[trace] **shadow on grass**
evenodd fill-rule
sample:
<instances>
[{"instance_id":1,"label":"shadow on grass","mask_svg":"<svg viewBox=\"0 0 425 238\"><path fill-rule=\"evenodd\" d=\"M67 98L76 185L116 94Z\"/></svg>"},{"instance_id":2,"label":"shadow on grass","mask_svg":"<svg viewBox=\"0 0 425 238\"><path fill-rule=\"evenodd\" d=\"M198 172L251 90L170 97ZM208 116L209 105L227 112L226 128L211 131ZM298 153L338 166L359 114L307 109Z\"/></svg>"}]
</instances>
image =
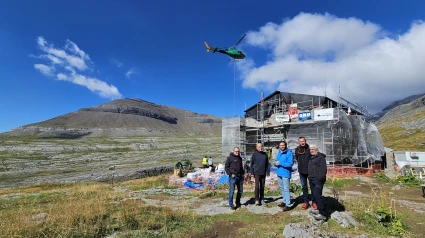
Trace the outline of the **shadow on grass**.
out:
<instances>
[{"instance_id":1,"label":"shadow on grass","mask_svg":"<svg viewBox=\"0 0 425 238\"><path fill-rule=\"evenodd\" d=\"M340 212L345 211L345 206L337 199L333 197L327 196L323 196L324 203L326 212L330 215L331 214L336 211ZM297 207L299 205L304 203L304 199L301 195L292 200L292 205L291 209L293 209ZM311 194L309 194L310 206L311 204L311 198L312 198Z\"/></svg>"},{"instance_id":2,"label":"shadow on grass","mask_svg":"<svg viewBox=\"0 0 425 238\"><path fill-rule=\"evenodd\" d=\"M276 198L270 197L265 197L263 200L265 204L274 203L278 200L282 198L280 197ZM253 198L251 198L241 205L254 205L255 203L255 198L251 197Z\"/></svg>"}]
</instances>

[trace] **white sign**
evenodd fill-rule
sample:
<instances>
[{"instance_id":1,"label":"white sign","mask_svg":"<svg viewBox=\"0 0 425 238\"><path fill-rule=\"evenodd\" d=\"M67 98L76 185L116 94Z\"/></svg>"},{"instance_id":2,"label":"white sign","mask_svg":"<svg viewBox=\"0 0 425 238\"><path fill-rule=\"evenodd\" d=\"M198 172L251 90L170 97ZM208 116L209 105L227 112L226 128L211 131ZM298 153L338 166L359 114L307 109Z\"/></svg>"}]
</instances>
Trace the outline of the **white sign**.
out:
<instances>
[{"instance_id":1,"label":"white sign","mask_svg":"<svg viewBox=\"0 0 425 238\"><path fill-rule=\"evenodd\" d=\"M334 119L334 113L333 115L334 109L332 108L327 108L329 109L324 109L314 110L314 121L332 120Z\"/></svg>"},{"instance_id":2,"label":"white sign","mask_svg":"<svg viewBox=\"0 0 425 238\"><path fill-rule=\"evenodd\" d=\"M289 122L289 115L276 115L276 122Z\"/></svg>"}]
</instances>

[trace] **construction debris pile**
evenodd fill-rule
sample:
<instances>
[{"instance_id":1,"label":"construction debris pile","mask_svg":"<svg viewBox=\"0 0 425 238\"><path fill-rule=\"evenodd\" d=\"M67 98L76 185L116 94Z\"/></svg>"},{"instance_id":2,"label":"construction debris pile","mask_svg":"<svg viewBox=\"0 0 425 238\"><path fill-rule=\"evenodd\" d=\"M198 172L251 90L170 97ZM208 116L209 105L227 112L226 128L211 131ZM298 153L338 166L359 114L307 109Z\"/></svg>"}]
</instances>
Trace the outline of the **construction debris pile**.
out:
<instances>
[{"instance_id":1,"label":"construction debris pile","mask_svg":"<svg viewBox=\"0 0 425 238\"><path fill-rule=\"evenodd\" d=\"M195 168L191 171L185 174L185 176L178 176L176 173L169 177L169 185L183 188L198 189L227 189L229 177L224 171L224 167L221 163L213 172L211 168ZM270 168L268 175L266 177L265 185L268 190L273 191L279 189L279 186L277 181L276 168ZM299 175L295 165L293 170L292 177L291 181L299 181ZM244 184L249 185L254 185L254 179L247 176L245 176ZM253 187L245 186L243 191L249 191L253 189Z\"/></svg>"}]
</instances>

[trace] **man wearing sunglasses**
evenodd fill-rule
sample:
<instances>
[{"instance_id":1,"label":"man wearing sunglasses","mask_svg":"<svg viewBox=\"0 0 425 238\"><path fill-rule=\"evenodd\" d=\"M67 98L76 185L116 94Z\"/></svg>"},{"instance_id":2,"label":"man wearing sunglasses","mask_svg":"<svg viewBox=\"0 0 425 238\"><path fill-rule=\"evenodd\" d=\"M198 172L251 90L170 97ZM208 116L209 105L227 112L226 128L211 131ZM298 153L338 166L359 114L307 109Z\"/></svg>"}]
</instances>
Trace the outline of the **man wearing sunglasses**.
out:
<instances>
[{"instance_id":1,"label":"man wearing sunglasses","mask_svg":"<svg viewBox=\"0 0 425 238\"><path fill-rule=\"evenodd\" d=\"M228 157L225 163L225 170L227 175L229 175L229 185L228 204L231 210L235 210L242 205L240 201L243 191L244 172L242 159L240 155L240 151L239 147L235 147ZM235 186L235 184L237 188L236 203L236 208L233 202L233 197Z\"/></svg>"}]
</instances>

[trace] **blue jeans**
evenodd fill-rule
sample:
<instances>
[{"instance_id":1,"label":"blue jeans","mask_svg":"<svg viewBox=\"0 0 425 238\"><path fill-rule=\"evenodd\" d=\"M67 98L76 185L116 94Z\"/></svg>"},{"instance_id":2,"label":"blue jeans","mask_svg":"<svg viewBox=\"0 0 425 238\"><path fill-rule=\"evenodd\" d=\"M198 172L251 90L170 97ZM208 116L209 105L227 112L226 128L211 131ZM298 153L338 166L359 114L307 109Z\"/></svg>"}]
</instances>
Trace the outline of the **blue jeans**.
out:
<instances>
[{"instance_id":1,"label":"blue jeans","mask_svg":"<svg viewBox=\"0 0 425 238\"><path fill-rule=\"evenodd\" d=\"M237 190L236 200L236 204L239 205L243 191L243 176L241 176L233 178L230 175L229 177L229 186L228 203L230 207L231 207L235 206L233 204L233 197L235 186L236 185L238 192Z\"/></svg>"},{"instance_id":2,"label":"blue jeans","mask_svg":"<svg viewBox=\"0 0 425 238\"><path fill-rule=\"evenodd\" d=\"M303 197L304 203L309 203L309 196L308 189L308 185L307 178L308 180L308 175L306 174L299 173L301 186L302 186ZM310 188L311 190L311 185Z\"/></svg>"},{"instance_id":3,"label":"blue jeans","mask_svg":"<svg viewBox=\"0 0 425 238\"><path fill-rule=\"evenodd\" d=\"M291 203L290 200L290 178L286 178L284 177L278 176L278 182L281 190L282 196L283 201L287 207L289 207Z\"/></svg>"}]
</instances>

